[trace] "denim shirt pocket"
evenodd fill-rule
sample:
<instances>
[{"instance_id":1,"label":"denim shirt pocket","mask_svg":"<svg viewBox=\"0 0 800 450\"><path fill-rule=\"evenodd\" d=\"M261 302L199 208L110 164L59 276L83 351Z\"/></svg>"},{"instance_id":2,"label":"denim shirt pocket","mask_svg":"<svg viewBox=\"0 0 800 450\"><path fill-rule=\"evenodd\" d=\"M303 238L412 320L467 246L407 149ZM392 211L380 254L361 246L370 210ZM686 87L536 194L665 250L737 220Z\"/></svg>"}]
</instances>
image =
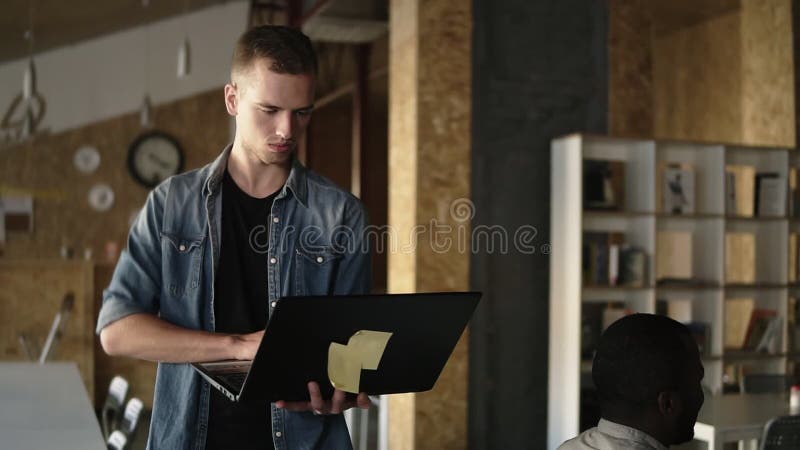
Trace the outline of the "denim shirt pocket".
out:
<instances>
[{"instance_id":1,"label":"denim shirt pocket","mask_svg":"<svg viewBox=\"0 0 800 450\"><path fill-rule=\"evenodd\" d=\"M328 295L333 292L333 286L339 263L343 256L342 254L328 247L314 247L316 248L306 249L297 248L295 258L295 295Z\"/></svg>"},{"instance_id":2,"label":"denim shirt pocket","mask_svg":"<svg viewBox=\"0 0 800 450\"><path fill-rule=\"evenodd\" d=\"M193 237L189 238L167 233L161 233L164 277L164 286L172 297L179 299L196 290L200 281L200 273L202 266L204 247L203 243L204 237Z\"/></svg>"}]
</instances>

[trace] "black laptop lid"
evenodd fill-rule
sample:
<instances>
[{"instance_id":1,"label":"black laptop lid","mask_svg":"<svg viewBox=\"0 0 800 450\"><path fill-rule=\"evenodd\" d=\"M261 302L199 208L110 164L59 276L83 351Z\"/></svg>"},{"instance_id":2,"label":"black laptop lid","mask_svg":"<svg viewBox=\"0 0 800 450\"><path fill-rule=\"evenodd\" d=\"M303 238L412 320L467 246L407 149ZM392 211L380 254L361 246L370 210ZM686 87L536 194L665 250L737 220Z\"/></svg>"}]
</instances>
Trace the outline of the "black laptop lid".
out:
<instances>
[{"instance_id":1,"label":"black laptop lid","mask_svg":"<svg viewBox=\"0 0 800 450\"><path fill-rule=\"evenodd\" d=\"M328 377L328 352L332 341L346 346L352 336L362 330L392 333L383 352L377 370L361 370L359 390L372 395L424 391L432 389L459 338L463 332L482 294L474 292L452 293L398 294L320 297L291 297L280 300L274 309L241 395L241 401L308 401L307 381L318 381L324 398L332 397L333 388Z\"/></svg>"}]
</instances>

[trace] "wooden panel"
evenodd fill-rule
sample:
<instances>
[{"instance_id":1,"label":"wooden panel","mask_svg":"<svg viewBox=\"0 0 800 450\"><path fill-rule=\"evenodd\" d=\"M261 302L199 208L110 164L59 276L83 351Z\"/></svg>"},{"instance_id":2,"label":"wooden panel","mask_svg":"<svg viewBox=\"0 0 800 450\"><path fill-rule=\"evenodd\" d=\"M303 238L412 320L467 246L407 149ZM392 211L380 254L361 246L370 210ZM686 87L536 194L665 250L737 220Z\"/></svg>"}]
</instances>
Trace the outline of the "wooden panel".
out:
<instances>
[{"instance_id":1,"label":"wooden panel","mask_svg":"<svg viewBox=\"0 0 800 450\"><path fill-rule=\"evenodd\" d=\"M748 1L743 3L741 13L742 68L742 113L743 143L795 147L795 111L793 46L791 0L773 0L768 2Z\"/></svg>"},{"instance_id":2,"label":"wooden panel","mask_svg":"<svg viewBox=\"0 0 800 450\"><path fill-rule=\"evenodd\" d=\"M43 346L50 327L67 293L73 293L75 300L73 309L64 328L63 336L53 354L52 361L76 361L90 397L94 396L94 321L92 267L90 263L79 261L48 260L44 261L17 261L13 263L0 261L0 347L2 360L27 360L17 337L22 333L29 335L39 348Z\"/></svg>"},{"instance_id":3,"label":"wooden panel","mask_svg":"<svg viewBox=\"0 0 800 450\"><path fill-rule=\"evenodd\" d=\"M732 12L740 7L741 0L670 0L668 1L648 1L651 5L655 22L654 31L659 35L664 34L695 25Z\"/></svg>"},{"instance_id":4,"label":"wooden panel","mask_svg":"<svg viewBox=\"0 0 800 450\"><path fill-rule=\"evenodd\" d=\"M352 95L345 95L315 110L307 134L307 167L328 178L342 188L349 191L351 181L352 99Z\"/></svg>"},{"instance_id":5,"label":"wooden panel","mask_svg":"<svg viewBox=\"0 0 800 450\"><path fill-rule=\"evenodd\" d=\"M361 197L369 213L370 223L376 226L385 226L387 222L388 198L388 77L384 75L371 80L369 84L369 97L368 124L366 128L366 138L362 163L364 175L363 183L364 187ZM386 292L387 281L387 239L383 238L382 248L378 246L377 241L371 242L375 245L373 253L373 292Z\"/></svg>"},{"instance_id":6,"label":"wooden panel","mask_svg":"<svg viewBox=\"0 0 800 450\"><path fill-rule=\"evenodd\" d=\"M419 2L419 45L417 81L419 87L417 99L417 148L416 224L432 226L432 220L449 227L470 236L470 223L474 210L470 200L471 160L471 126L472 2L464 0L443 0L436 2ZM418 394L416 400L416 449L431 449L453 450L467 448L468 335L468 328L458 342L440 376L435 390ZM460 250L458 245L449 246L443 252L429 232L420 237L416 253L416 292L464 291L469 289L470 252ZM466 207L467 214L455 205Z\"/></svg>"},{"instance_id":7,"label":"wooden panel","mask_svg":"<svg viewBox=\"0 0 800 450\"><path fill-rule=\"evenodd\" d=\"M653 74L655 98L655 135L659 138L705 141L742 142L742 110L740 20L739 12L734 12L654 39Z\"/></svg>"},{"instance_id":8,"label":"wooden panel","mask_svg":"<svg viewBox=\"0 0 800 450\"><path fill-rule=\"evenodd\" d=\"M407 237L416 224L417 174L417 138L418 118L417 113L418 91L418 55L419 39L418 14L419 0L395 0L390 2L389 81L389 156L388 224L401 237L397 247L408 244ZM416 395L411 394L388 396L388 448L407 450L415 450ZM389 293L414 292L416 287L416 257L410 252L389 252L387 264L387 289Z\"/></svg>"},{"instance_id":9,"label":"wooden panel","mask_svg":"<svg viewBox=\"0 0 800 450\"><path fill-rule=\"evenodd\" d=\"M653 19L649 0L612 0L609 9L609 71L609 100L608 129L610 135L620 137L647 137L653 135L654 120L653 115L653 50L652 37Z\"/></svg>"},{"instance_id":10,"label":"wooden panel","mask_svg":"<svg viewBox=\"0 0 800 450\"><path fill-rule=\"evenodd\" d=\"M401 246L414 241L408 251L392 252L389 256L389 292L411 292L467 290L469 286L469 252L455 244L445 249L436 248L429 229L417 236L418 226L445 225L468 236L472 209L469 203L471 163L471 51L472 15L471 2L460 0L425 2L417 0L391 1L389 92L389 223ZM468 352L466 332L453 352L434 389L429 392L389 399L390 447L406 449L462 449L467 447L467 394Z\"/></svg>"},{"instance_id":11,"label":"wooden panel","mask_svg":"<svg viewBox=\"0 0 800 450\"><path fill-rule=\"evenodd\" d=\"M653 64L655 136L659 138L793 147L795 143L795 111L791 0L778 0L767 2L743 2L739 8L719 8L724 14L715 13L708 18L655 36L653 48ZM654 22L661 20L658 6L654 8ZM698 4L716 3L709 0Z\"/></svg>"}]
</instances>

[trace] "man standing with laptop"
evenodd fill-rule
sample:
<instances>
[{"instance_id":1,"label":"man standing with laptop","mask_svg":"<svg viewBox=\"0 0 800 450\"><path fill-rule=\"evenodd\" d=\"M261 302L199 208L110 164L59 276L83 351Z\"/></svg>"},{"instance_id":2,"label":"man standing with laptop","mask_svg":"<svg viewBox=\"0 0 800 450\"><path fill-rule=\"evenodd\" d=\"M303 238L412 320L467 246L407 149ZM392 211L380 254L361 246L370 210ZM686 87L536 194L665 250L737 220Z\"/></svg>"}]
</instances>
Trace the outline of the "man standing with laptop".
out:
<instances>
[{"instance_id":1,"label":"man standing with laptop","mask_svg":"<svg viewBox=\"0 0 800 450\"><path fill-rule=\"evenodd\" d=\"M269 315L279 298L294 295L367 294L370 283L370 256L362 236L368 219L359 200L301 165L294 156L295 145L307 127L313 107L317 62L310 40L299 31L285 27L265 26L249 30L237 41L231 71L231 82L225 86L225 107L236 120L235 139L211 165L167 179L150 193L144 207L132 229L109 286L104 292L97 328L105 352L159 362L148 449L291 448L339 449L351 447L341 411L354 406L369 407L369 400L363 392L356 400L346 400L344 392L336 390L331 401L322 400L317 383L309 383L310 402L251 405L231 402L201 379L188 363L230 359L253 360ZM281 370L279 360L273 370Z\"/></svg>"}]
</instances>

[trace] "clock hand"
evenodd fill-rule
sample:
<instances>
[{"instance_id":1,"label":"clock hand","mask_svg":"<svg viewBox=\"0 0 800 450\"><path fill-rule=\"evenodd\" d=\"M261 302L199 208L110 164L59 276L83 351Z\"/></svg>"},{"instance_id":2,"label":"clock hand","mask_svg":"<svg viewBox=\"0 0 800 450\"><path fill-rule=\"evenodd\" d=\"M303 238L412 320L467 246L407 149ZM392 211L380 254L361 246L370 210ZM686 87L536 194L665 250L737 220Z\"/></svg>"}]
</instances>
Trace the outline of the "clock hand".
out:
<instances>
[{"instance_id":1,"label":"clock hand","mask_svg":"<svg viewBox=\"0 0 800 450\"><path fill-rule=\"evenodd\" d=\"M170 167L169 163L160 158L155 154L151 153L147 155L150 160L158 164L163 168L168 170Z\"/></svg>"}]
</instances>

